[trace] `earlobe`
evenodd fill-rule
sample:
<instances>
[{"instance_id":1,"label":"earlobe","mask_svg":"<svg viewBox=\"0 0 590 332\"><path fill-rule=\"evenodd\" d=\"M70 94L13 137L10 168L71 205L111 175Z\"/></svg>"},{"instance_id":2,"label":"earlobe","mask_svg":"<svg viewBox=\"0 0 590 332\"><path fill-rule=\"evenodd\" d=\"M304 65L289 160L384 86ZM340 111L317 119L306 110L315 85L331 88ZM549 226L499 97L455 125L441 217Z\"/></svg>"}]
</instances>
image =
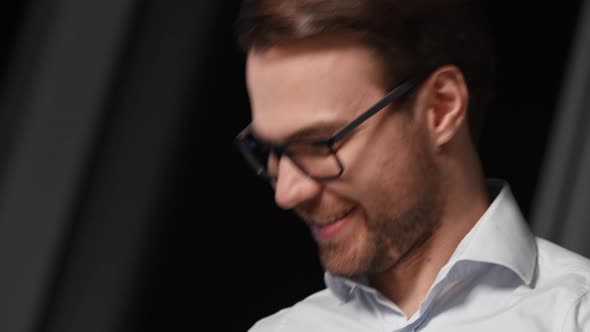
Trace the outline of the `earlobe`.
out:
<instances>
[{"instance_id":1,"label":"earlobe","mask_svg":"<svg viewBox=\"0 0 590 332\"><path fill-rule=\"evenodd\" d=\"M455 66L445 66L440 68L431 75L431 102L428 119L428 124L434 144L438 147L445 145L454 138L466 119L467 106L468 100L468 92L464 77L459 68Z\"/></svg>"}]
</instances>

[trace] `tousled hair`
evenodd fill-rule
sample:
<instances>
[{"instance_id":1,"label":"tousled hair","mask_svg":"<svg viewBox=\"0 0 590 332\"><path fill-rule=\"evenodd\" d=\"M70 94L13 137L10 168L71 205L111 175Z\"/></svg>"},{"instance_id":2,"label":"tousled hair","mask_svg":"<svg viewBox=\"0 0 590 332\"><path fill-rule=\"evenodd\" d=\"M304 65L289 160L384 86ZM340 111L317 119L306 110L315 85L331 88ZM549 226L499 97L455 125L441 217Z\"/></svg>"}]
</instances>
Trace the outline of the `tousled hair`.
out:
<instances>
[{"instance_id":1,"label":"tousled hair","mask_svg":"<svg viewBox=\"0 0 590 332\"><path fill-rule=\"evenodd\" d=\"M470 92L468 114L470 132L475 143L479 139L484 117L491 101L494 84L495 63L493 46L484 15L477 0L244 0L236 23L238 44L243 51L257 50L329 33L353 33L359 41L376 52L383 61L388 76L395 80L406 78L415 72L444 65L456 65L464 75Z\"/></svg>"}]
</instances>

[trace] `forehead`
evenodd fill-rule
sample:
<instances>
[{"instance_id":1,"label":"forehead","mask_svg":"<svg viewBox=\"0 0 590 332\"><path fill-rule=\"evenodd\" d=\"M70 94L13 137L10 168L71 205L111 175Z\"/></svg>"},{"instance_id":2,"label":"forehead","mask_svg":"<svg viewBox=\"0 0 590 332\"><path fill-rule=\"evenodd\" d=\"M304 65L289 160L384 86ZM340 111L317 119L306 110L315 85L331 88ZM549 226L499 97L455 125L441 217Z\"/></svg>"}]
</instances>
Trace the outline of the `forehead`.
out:
<instances>
[{"instance_id":1,"label":"forehead","mask_svg":"<svg viewBox=\"0 0 590 332\"><path fill-rule=\"evenodd\" d=\"M247 64L247 83L251 104L253 128L258 135L269 140L282 140L302 131L313 134L312 128L319 128L317 135L321 136L321 131L329 131L344 125L367 108L381 97L384 90L382 68L378 59L369 49L348 39L325 39L317 38L249 52Z\"/></svg>"}]
</instances>

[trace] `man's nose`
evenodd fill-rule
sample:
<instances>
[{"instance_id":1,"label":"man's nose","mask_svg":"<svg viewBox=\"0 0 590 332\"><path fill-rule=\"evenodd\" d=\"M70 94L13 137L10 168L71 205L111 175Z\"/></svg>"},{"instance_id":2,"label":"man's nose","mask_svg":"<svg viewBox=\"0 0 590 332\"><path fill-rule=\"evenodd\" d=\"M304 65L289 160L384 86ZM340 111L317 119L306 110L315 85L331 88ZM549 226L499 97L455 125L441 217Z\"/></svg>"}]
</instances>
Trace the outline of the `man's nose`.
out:
<instances>
[{"instance_id":1,"label":"man's nose","mask_svg":"<svg viewBox=\"0 0 590 332\"><path fill-rule=\"evenodd\" d=\"M313 199L321 192L321 183L305 174L289 157L283 156L280 160L277 174L277 178L275 186L275 200L278 206L284 209L291 209L306 201Z\"/></svg>"}]
</instances>

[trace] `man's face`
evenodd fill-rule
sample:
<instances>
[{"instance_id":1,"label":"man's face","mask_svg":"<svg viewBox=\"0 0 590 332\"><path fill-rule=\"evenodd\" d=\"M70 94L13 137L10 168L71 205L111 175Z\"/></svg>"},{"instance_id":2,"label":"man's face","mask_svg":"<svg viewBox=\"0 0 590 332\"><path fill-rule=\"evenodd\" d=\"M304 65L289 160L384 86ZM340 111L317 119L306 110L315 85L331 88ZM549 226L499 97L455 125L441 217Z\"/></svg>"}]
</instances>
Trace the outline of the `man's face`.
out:
<instances>
[{"instance_id":1,"label":"man's face","mask_svg":"<svg viewBox=\"0 0 590 332\"><path fill-rule=\"evenodd\" d=\"M426 119L410 109L402 109L393 104L363 123L336 145L338 156L344 167L343 175L335 180L321 182L308 177L285 156L280 160L277 181L274 185L276 204L285 209L293 209L309 226L319 247L320 258L325 270L337 274L351 277L382 272L392 267L413 248L430 235L437 223L441 207L437 171L430 147ZM247 65L247 82L252 108L252 122L255 135L268 142L281 143L296 138L320 139L329 137L383 97L387 91L381 64L370 50L351 41L335 38L317 38L249 53Z\"/></svg>"}]
</instances>

